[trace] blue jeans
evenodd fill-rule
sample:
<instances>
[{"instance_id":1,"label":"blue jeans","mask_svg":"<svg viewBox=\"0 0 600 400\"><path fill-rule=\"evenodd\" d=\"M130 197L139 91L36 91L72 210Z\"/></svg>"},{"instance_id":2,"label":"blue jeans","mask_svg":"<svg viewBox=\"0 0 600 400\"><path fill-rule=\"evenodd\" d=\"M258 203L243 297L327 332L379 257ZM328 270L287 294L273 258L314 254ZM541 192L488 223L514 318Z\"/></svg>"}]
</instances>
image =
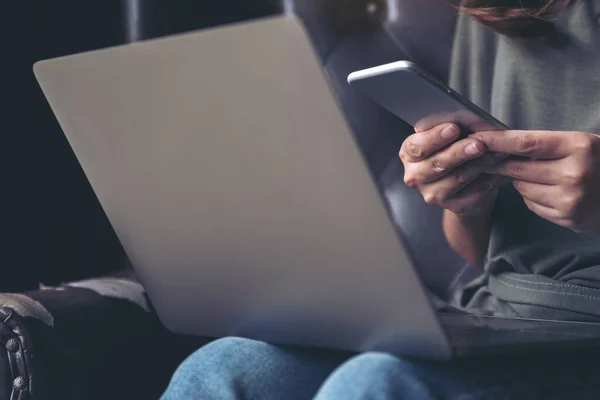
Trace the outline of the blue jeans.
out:
<instances>
[{"instance_id":1,"label":"blue jeans","mask_svg":"<svg viewBox=\"0 0 600 400\"><path fill-rule=\"evenodd\" d=\"M505 400L567 399L582 400L600 398L600 370L597 356L534 356L527 359L519 358L477 359L443 363L410 361L382 353L367 353L360 355L277 346L245 339L225 338L211 343L191 355L177 370L161 400L238 400L388 400Z\"/></svg>"}]
</instances>

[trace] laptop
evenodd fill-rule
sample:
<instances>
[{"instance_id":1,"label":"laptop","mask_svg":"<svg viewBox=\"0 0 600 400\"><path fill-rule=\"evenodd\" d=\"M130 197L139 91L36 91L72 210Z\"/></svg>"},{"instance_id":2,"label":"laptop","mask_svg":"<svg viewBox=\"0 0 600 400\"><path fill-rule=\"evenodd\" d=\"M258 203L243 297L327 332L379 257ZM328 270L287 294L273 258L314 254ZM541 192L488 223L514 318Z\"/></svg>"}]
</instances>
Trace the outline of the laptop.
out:
<instances>
[{"instance_id":1,"label":"laptop","mask_svg":"<svg viewBox=\"0 0 600 400\"><path fill-rule=\"evenodd\" d=\"M334 96L301 22L285 15L38 62L33 70L67 138L164 325L172 332L209 337L239 336L275 343L356 351L382 351L434 360L474 354L592 345L600 338L600 324L494 318L438 309L422 285L410 253L356 141Z\"/></svg>"}]
</instances>

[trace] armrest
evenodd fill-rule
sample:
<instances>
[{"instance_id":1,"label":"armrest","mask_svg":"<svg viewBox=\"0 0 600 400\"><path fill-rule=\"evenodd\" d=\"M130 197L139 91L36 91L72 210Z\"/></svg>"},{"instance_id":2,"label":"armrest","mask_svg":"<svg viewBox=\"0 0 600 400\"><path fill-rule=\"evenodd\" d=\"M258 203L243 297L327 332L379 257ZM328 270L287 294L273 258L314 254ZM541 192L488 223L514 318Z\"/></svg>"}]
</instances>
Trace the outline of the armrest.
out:
<instances>
[{"instance_id":1,"label":"armrest","mask_svg":"<svg viewBox=\"0 0 600 400\"><path fill-rule=\"evenodd\" d=\"M67 400L142 399L158 398L166 386L172 373L180 362L199 345L198 341L177 337L164 329L146 302L142 287L132 279L108 278L80 282L53 288L46 288L22 294L0 294L0 341L6 350L0 353L0 400L57 399Z\"/></svg>"}]
</instances>

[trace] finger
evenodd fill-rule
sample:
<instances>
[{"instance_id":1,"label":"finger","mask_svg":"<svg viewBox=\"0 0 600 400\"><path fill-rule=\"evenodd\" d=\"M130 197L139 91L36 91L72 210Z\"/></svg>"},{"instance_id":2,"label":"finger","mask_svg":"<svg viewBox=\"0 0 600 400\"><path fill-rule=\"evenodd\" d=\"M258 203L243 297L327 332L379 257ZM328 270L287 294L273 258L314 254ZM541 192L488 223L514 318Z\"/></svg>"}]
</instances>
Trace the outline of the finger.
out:
<instances>
[{"instance_id":1,"label":"finger","mask_svg":"<svg viewBox=\"0 0 600 400\"><path fill-rule=\"evenodd\" d=\"M519 156L525 156L536 159L559 159L567 156L572 152L569 135L564 132L546 131L519 131L507 130L505 131L492 131L478 132L470 136L476 138L484 142L489 150Z\"/></svg>"},{"instance_id":2,"label":"finger","mask_svg":"<svg viewBox=\"0 0 600 400\"><path fill-rule=\"evenodd\" d=\"M460 131L456 125L452 124L444 124L436 127L427 131L417 133L410 136L404 141L400 151L400 157L403 161L412 162L418 162L429 157L434 153L447 146L459 137Z\"/></svg>"},{"instance_id":3,"label":"finger","mask_svg":"<svg viewBox=\"0 0 600 400\"><path fill-rule=\"evenodd\" d=\"M513 180L513 185L515 188L524 198L546 207L557 209L557 203L561 198L556 186L540 184L517 180Z\"/></svg>"},{"instance_id":4,"label":"finger","mask_svg":"<svg viewBox=\"0 0 600 400\"><path fill-rule=\"evenodd\" d=\"M455 119L451 121L454 122L465 132L467 132L470 134L477 132L488 131L493 131L502 130L498 126L491 123L485 120L478 115L469 110L462 110L462 111L455 113Z\"/></svg>"},{"instance_id":5,"label":"finger","mask_svg":"<svg viewBox=\"0 0 600 400\"><path fill-rule=\"evenodd\" d=\"M453 123L460 127L462 132L465 134L469 134L482 131L498 130L499 128L495 125L485 120L470 110L461 110L451 113L443 113L430 116L419 121L415 126L415 131L420 132L428 130L443 123Z\"/></svg>"},{"instance_id":6,"label":"finger","mask_svg":"<svg viewBox=\"0 0 600 400\"><path fill-rule=\"evenodd\" d=\"M497 192L500 179L499 177L488 175L481 175L470 184L458 192L447 201L445 205L448 209L459 215L474 214L480 214L492 208L494 204L495 197Z\"/></svg>"},{"instance_id":7,"label":"finger","mask_svg":"<svg viewBox=\"0 0 600 400\"><path fill-rule=\"evenodd\" d=\"M511 158L491 168L486 172L490 174L499 175L515 179L517 180L550 185L559 183L560 170L561 166L559 160L540 160L536 161L527 159L517 159Z\"/></svg>"},{"instance_id":8,"label":"finger","mask_svg":"<svg viewBox=\"0 0 600 400\"><path fill-rule=\"evenodd\" d=\"M541 204L527 198L524 198L524 201L528 208L530 210L542 218L552 222L564 226L569 223L561 217L560 212L551 207Z\"/></svg>"},{"instance_id":9,"label":"finger","mask_svg":"<svg viewBox=\"0 0 600 400\"><path fill-rule=\"evenodd\" d=\"M453 123L454 119L452 118L452 114L448 113L441 113L439 114L431 115L417 122L414 127L416 133L424 132L446 123Z\"/></svg>"},{"instance_id":10,"label":"finger","mask_svg":"<svg viewBox=\"0 0 600 400\"><path fill-rule=\"evenodd\" d=\"M474 139L466 139L452 144L446 148L433 154L431 157L419 163L415 163L409 175L419 176L419 183L430 183L435 181L466 162L480 157L485 154L485 146L480 142Z\"/></svg>"},{"instance_id":11,"label":"finger","mask_svg":"<svg viewBox=\"0 0 600 400\"><path fill-rule=\"evenodd\" d=\"M427 203L441 204L449 199L476 179L496 162L492 153L487 153L484 156L460 166L436 181L428 184L424 184L421 188L421 192L424 198ZM498 179L503 178L498 175Z\"/></svg>"},{"instance_id":12,"label":"finger","mask_svg":"<svg viewBox=\"0 0 600 400\"><path fill-rule=\"evenodd\" d=\"M471 183L457 192L454 196L462 196L469 195L473 193L480 194L483 192L493 192L498 188L502 178L498 176L491 175L485 174L481 174L474 179Z\"/></svg>"}]
</instances>

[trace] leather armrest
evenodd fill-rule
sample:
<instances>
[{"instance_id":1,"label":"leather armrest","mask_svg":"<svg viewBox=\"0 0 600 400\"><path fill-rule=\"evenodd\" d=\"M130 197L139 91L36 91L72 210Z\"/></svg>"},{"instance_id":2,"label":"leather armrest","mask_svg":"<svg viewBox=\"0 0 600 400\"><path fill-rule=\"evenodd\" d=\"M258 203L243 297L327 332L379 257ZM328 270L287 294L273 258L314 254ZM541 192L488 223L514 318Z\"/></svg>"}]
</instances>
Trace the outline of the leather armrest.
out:
<instances>
[{"instance_id":1,"label":"leather armrest","mask_svg":"<svg viewBox=\"0 0 600 400\"><path fill-rule=\"evenodd\" d=\"M143 289L133 280L111 278L80 282L55 288L47 288L22 294L0 294L0 342L6 350L0 352L0 400L48 400L52 399L71 400L101 400L150 399L159 397L176 367L190 352L201 344L200 340L177 337L164 329L150 307L145 304Z\"/></svg>"},{"instance_id":2,"label":"leather armrest","mask_svg":"<svg viewBox=\"0 0 600 400\"><path fill-rule=\"evenodd\" d=\"M4 351L0 351L0 400L25 400L32 399L36 389L35 380L32 375L34 368L31 338L24 326L23 321L12 308L6 307L0 307L0 342L4 348Z\"/></svg>"}]
</instances>

